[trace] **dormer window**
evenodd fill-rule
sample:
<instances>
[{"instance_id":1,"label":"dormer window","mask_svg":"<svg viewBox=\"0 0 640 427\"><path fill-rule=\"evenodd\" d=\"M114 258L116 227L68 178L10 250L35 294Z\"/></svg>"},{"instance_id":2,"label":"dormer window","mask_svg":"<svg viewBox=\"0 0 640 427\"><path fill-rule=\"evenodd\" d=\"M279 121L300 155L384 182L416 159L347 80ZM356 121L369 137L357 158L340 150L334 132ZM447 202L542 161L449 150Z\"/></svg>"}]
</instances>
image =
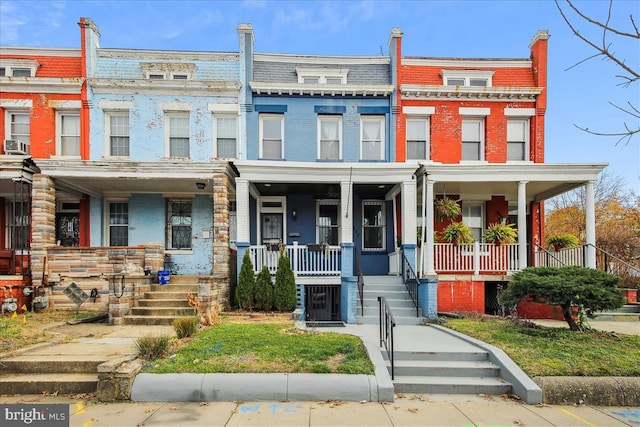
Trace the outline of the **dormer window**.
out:
<instances>
[{"instance_id":1,"label":"dormer window","mask_svg":"<svg viewBox=\"0 0 640 427\"><path fill-rule=\"evenodd\" d=\"M319 68L296 68L296 72L298 76L298 83L305 84L317 84L338 85L347 84L347 77L349 70L347 69Z\"/></svg>"},{"instance_id":2,"label":"dormer window","mask_svg":"<svg viewBox=\"0 0 640 427\"><path fill-rule=\"evenodd\" d=\"M165 75L164 74L154 73L149 73L147 76L148 79L157 80L163 80L165 79Z\"/></svg>"},{"instance_id":3,"label":"dormer window","mask_svg":"<svg viewBox=\"0 0 640 427\"><path fill-rule=\"evenodd\" d=\"M152 80L192 80L196 69L196 65L189 63L170 63L160 62L158 63L140 63L144 78Z\"/></svg>"},{"instance_id":4,"label":"dormer window","mask_svg":"<svg viewBox=\"0 0 640 427\"><path fill-rule=\"evenodd\" d=\"M174 80L187 80L189 79L189 75L187 74L179 74L175 73L170 77Z\"/></svg>"},{"instance_id":5,"label":"dormer window","mask_svg":"<svg viewBox=\"0 0 640 427\"><path fill-rule=\"evenodd\" d=\"M480 87L492 87L492 77L495 71L473 70L442 70L443 85L448 86L457 86Z\"/></svg>"},{"instance_id":6,"label":"dormer window","mask_svg":"<svg viewBox=\"0 0 640 427\"><path fill-rule=\"evenodd\" d=\"M37 68L39 67L39 63L35 60L13 59L2 59L0 62L0 77L35 77Z\"/></svg>"}]
</instances>

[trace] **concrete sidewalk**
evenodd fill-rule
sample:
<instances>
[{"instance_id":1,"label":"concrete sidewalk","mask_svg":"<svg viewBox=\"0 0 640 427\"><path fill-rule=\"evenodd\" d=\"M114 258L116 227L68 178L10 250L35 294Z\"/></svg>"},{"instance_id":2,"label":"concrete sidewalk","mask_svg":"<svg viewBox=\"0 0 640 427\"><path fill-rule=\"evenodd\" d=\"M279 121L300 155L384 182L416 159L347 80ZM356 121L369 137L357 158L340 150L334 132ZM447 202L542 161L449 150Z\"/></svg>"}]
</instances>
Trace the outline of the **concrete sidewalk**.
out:
<instances>
[{"instance_id":1,"label":"concrete sidewalk","mask_svg":"<svg viewBox=\"0 0 640 427\"><path fill-rule=\"evenodd\" d=\"M69 405L70 415L70 426L115 427L138 426L178 426L185 427L208 426L376 426L520 426L640 426L640 409L627 407L566 406L546 405L526 405L516 401L489 396L434 395L398 395L393 403L325 401L304 401L282 402L275 401L205 402L140 402L104 403L77 401L54 396L29 396L0 399L1 403L20 403L27 407L60 403Z\"/></svg>"}]
</instances>

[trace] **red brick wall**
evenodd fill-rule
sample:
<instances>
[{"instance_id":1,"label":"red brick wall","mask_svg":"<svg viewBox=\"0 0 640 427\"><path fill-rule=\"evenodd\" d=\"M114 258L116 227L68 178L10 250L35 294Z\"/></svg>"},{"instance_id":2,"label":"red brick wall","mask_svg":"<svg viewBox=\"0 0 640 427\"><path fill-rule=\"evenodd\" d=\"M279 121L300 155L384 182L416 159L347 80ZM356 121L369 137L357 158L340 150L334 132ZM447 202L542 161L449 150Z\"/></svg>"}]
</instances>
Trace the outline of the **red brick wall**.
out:
<instances>
[{"instance_id":1,"label":"red brick wall","mask_svg":"<svg viewBox=\"0 0 640 427\"><path fill-rule=\"evenodd\" d=\"M485 309L485 299L484 282L473 281L469 280L445 281L440 280L438 283L438 311L448 312L463 311L469 312L470 311L484 313Z\"/></svg>"}]
</instances>

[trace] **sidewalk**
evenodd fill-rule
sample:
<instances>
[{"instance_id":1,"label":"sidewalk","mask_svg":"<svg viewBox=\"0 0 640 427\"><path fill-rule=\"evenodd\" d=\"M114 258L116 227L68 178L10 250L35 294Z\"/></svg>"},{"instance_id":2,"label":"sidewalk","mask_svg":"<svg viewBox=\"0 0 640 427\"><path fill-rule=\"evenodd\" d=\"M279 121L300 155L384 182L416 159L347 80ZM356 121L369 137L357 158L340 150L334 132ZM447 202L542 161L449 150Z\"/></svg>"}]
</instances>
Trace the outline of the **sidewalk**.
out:
<instances>
[{"instance_id":1,"label":"sidewalk","mask_svg":"<svg viewBox=\"0 0 640 427\"><path fill-rule=\"evenodd\" d=\"M245 402L190 402L100 403L80 401L71 401L67 398L51 396L28 396L0 399L4 403L43 404L68 403L70 407L70 426L94 427L109 426L117 427L136 426L178 426L182 427L213 426L391 426L399 427L420 426L564 426L640 426L640 408L539 405L528 405L499 397L486 396L434 395L398 395L393 403L324 401L281 402L273 401Z\"/></svg>"}]
</instances>

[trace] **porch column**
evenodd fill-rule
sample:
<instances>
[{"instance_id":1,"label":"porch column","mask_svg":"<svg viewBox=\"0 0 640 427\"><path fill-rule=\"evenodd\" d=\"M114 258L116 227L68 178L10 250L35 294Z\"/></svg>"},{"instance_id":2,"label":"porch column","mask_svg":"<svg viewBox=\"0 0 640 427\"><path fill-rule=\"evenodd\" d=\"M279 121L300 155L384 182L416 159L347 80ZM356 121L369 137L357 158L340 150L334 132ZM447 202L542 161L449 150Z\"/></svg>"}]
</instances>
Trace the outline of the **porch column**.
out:
<instances>
[{"instance_id":1,"label":"porch column","mask_svg":"<svg viewBox=\"0 0 640 427\"><path fill-rule=\"evenodd\" d=\"M341 228L340 242L353 242L353 183L350 181L343 181L340 183L341 187L341 217L340 230Z\"/></svg>"},{"instance_id":2,"label":"porch column","mask_svg":"<svg viewBox=\"0 0 640 427\"><path fill-rule=\"evenodd\" d=\"M591 268L596 268L596 252L595 248L596 242L595 211L595 204L594 181L590 181L585 185L586 189L586 209L585 213L586 229L586 242L587 246L586 251L586 267Z\"/></svg>"},{"instance_id":3,"label":"porch column","mask_svg":"<svg viewBox=\"0 0 640 427\"><path fill-rule=\"evenodd\" d=\"M417 188L415 178L412 174L412 179L403 181L401 193L402 195L401 201L402 223L402 248L405 256L413 271L417 273L416 246L417 239L416 230L416 209L417 199L416 194ZM401 260L400 265L404 265Z\"/></svg>"},{"instance_id":4,"label":"porch column","mask_svg":"<svg viewBox=\"0 0 640 427\"><path fill-rule=\"evenodd\" d=\"M422 249L425 254L423 255L425 262L424 266L425 270L425 275L435 275L436 273L434 266L435 265L434 250L435 252L434 239L434 187L435 181L426 180L426 194L423 200L423 204L425 204L426 222L424 220L423 235L423 242Z\"/></svg>"},{"instance_id":5,"label":"porch column","mask_svg":"<svg viewBox=\"0 0 640 427\"><path fill-rule=\"evenodd\" d=\"M527 267L527 235L526 212L526 185L528 181L520 181L518 184L518 206L517 217L518 239L518 257L519 269L521 270Z\"/></svg>"},{"instance_id":6,"label":"porch column","mask_svg":"<svg viewBox=\"0 0 640 427\"><path fill-rule=\"evenodd\" d=\"M242 260L245 252L248 248L250 243L250 220L249 197L249 183L247 179L239 178L239 177L235 179L236 187L236 205L237 237L236 248L237 246L238 272L239 273Z\"/></svg>"}]
</instances>

